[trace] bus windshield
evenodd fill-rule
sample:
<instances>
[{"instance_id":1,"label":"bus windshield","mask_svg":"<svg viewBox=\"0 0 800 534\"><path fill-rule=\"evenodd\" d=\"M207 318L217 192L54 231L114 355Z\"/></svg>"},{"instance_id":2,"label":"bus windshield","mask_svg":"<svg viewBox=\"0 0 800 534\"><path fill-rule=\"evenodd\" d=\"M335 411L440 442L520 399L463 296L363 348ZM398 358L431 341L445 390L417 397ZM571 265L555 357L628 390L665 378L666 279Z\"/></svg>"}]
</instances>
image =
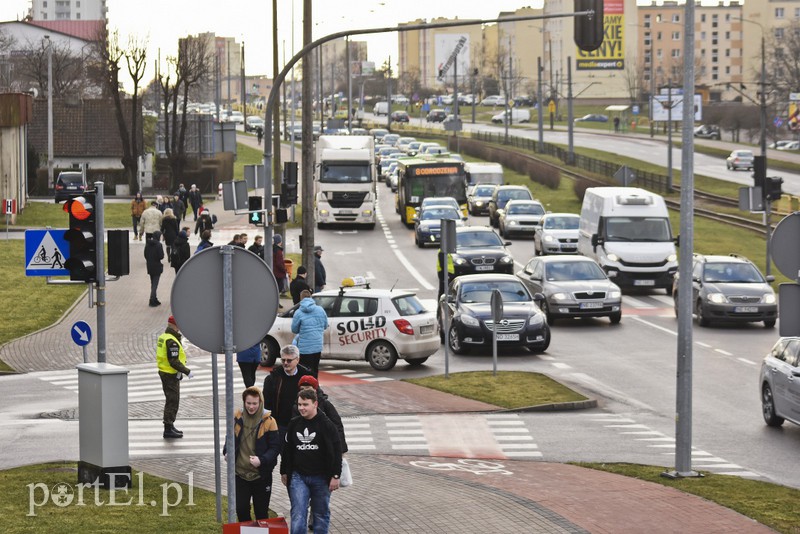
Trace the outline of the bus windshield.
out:
<instances>
[{"instance_id":1,"label":"bus windshield","mask_svg":"<svg viewBox=\"0 0 800 534\"><path fill-rule=\"evenodd\" d=\"M671 241L671 231L668 218L663 217L612 217L605 220L605 240L610 241L649 242L662 242Z\"/></svg>"},{"instance_id":2,"label":"bus windshield","mask_svg":"<svg viewBox=\"0 0 800 534\"><path fill-rule=\"evenodd\" d=\"M320 180L321 183L370 183L370 166L366 164L356 163L338 165L328 164L323 165Z\"/></svg>"},{"instance_id":3,"label":"bus windshield","mask_svg":"<svg viewBox=\"0 0 800 534\"><path fill-rule=\"evenodd\" d=\"M466 202L466 196L463 176L456 174L443 174L445 175L427 176L413 176L408 182L410 196L422 198L431 197L452 197L461 202Z\"/></svg>"}]
</instances>

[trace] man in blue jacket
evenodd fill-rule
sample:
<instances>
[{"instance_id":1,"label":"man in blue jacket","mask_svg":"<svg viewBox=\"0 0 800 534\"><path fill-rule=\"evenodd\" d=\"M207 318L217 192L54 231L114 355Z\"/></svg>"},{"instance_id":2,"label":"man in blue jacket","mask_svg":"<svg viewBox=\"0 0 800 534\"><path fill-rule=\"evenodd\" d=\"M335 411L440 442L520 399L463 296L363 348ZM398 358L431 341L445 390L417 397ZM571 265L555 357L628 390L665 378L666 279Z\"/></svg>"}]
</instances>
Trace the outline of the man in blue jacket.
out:
<instances>
[{"instance_id":1,"label":"man in blue jacket","mask_svg":"<svg viewBox=\"0 0 800 534\"><path fill-rule=\"evenodd\" d=\"M328 327L328 319L324 309L316 304L308 290L303 290L300 295L301 302L293 317L291 331L297 335L294 344L298 347L300 354L300 364L310 370L315 378L318 376L318 369L324 342L324 332Z\"/></svg>"}]
</instances>

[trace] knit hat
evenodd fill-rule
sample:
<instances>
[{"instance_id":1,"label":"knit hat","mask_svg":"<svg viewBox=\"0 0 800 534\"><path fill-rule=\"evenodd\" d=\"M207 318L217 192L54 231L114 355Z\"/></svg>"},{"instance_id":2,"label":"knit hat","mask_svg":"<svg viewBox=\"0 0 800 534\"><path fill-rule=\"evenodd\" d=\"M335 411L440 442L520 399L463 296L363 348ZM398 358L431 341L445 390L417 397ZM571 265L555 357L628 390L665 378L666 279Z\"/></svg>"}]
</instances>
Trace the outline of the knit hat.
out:
<instances>
[{"instance_id":1,"label":"knit hat","mask_svg":"<svg viewBox=\"0 0 800 534\"><path fill-rule=\"evenodd\" d=\"M168 319L168 324L173 325L177 327L177 324L175 319L173 315L170 315Z\"/></svg>"},{"instance_id":2,"label":"knit hat","mask_svg":"<svg viewBox=\"0 0 800 534\"><path fill-rule=\"evenodd\" d=\"M301 265L301 266L298 267L297 271L296 271L298 275L305 274L307 274L307 269L306 267Z\"/></svg>"},{"instance_id":3,"label":"knit hat","mask_svg":"<svg viewBox=\"0 0 800 534\"><path fill-rule=\"evenodd\" d=\"M273 237L273 244L274 244L278 245L282 243L282 238L280 234L275 234Z\"/></svg>"},{"instance_id":4,"label":"knit hat","mask_svg":"<svg viewBox=\"0 0 800 534\"><path fill-rule=\"evenodd\" d=\"M306 375L301 377L297 386L301 387L305 385L310 385L317 391L319 384L317 379L310 375Z\"/></svg>"}]
</instances>

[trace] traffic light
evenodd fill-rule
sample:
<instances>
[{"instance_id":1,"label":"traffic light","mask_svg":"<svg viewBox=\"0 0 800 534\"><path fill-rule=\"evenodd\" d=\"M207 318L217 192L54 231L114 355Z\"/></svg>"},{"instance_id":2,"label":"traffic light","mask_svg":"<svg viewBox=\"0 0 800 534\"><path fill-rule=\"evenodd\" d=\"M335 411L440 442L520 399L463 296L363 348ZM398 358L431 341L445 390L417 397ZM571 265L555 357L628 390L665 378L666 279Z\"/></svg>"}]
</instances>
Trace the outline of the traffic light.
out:
<instances>
[{"instance_id":1,"label":"traffic light","mask_svg":"<svg viewBox=\"0 0 800 534\"><path fill-rule=\"evenodd\" d=\"M762 187L762 191L764 191L764 184L766 177L767 168L766 163L766 156L756 155L754 157L753 166L754 174L753 172L754 184L755 187Z\"/></svg>"},{"instance_id":2,"label":"traffic light","mask_svg":"<svg viewBox=\"0 0 800 534\"><path fill-rule=\"evenodd\" d=\"M594 14L590 16L585 15L574 17L574 41L580 50L588 52L594 51L600 47L604 38L604 9L603 0L574 0L574 12L594 10Z\"/></svg>"},{"instance_id":3,"label":"traffic light","mask_svg":"<svg viewBox=\"0 0 800 534\"><path fill-rule=\"evenodd\" d=\"M250 196L248 199L249 223L258 226L264 226L263 200L261 196Z\"/></svg>"},{"instance_id":4,"label":"traffic light","mask_svg":"<svg viewBox=\"0 0 800 534\"><path fill-rule=\"evenodd\" d=\"M97 240L97 231L95 213L95 203L96 197L94 192L85 192L83 195L66 201L63 209L69 214L69 227L63 238L69 243L69 257L65 263L65 267L70 273L70 281L97 282L96 252Z\"/></svg>"},{"instance_id":5,"label":"traffic light","mask_svg":"<svg viewBox=\"0 0 800 534\"><path fill-rule=\"evenodd\" d=\"M297 204L298 198L297 199L298 162L284 162L284 169L281 196L281 206L285 207Z\"/></svg>"},{"instance_id":6,"label":"traffic light","mask_svg":"<svg viewBox=\"0 0 800 534\"><path fill-rule=\"evenodd\" d=\"M783 178L779 177L766 177L765 184L764 197L766 201L775 201L780 199L782 195L782 188Z\"/></svg>"}]
</instances>

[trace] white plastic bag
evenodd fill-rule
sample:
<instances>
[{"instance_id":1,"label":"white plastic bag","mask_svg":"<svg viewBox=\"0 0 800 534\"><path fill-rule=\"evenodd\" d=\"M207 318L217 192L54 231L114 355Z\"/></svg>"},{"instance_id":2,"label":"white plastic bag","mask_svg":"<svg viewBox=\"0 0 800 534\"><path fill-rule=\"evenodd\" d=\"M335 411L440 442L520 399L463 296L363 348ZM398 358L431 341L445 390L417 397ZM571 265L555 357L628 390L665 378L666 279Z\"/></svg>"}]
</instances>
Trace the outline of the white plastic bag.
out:
<instances>
[{"instance_id":1,"label":"white plastic bag","mask_svg":"<svg viewBox=\"0 0 800 534\"><path fill-rule=\"evenodd\" d=\"M353 482L352 477L351 471L349 465L349 464L344 457L342 460L342 466L340 480L340 487L346 487L351 486Z\"/></svg>"}]
</instances>

